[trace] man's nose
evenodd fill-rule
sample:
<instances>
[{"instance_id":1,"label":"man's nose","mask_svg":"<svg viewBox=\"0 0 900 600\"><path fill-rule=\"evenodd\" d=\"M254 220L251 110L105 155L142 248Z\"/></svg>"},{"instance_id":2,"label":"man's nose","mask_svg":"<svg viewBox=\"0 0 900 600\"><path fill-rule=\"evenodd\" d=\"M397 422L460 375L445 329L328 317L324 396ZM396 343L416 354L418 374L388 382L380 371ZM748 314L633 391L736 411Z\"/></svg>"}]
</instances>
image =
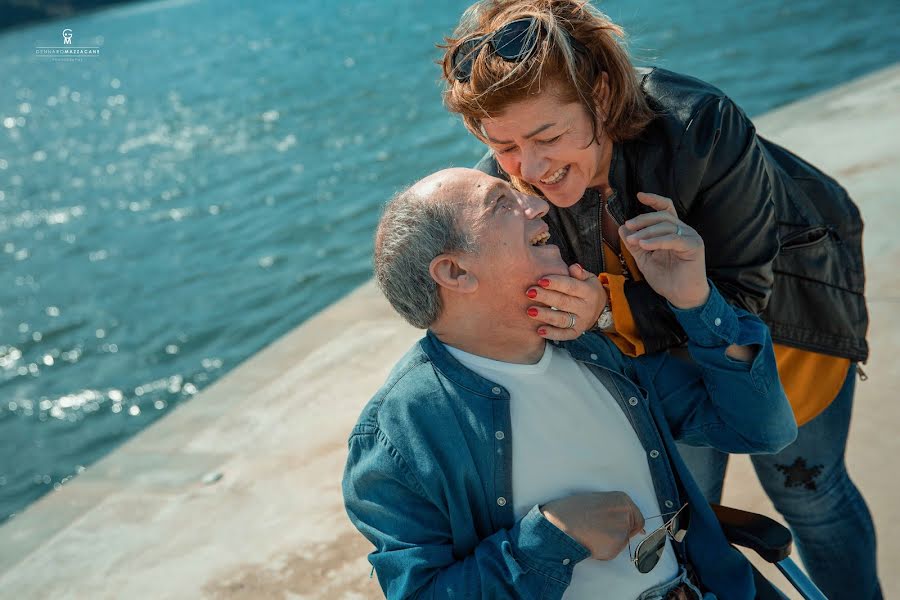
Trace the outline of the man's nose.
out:
<instances>
[{"instance_id":1,"label":"man's nose","mask_svg":"<svg viewBox=\"0 0 900 600\"><path fill-rule=\"evenodd\" d=\"M525 216L530 220L544 217L547 213L549 209L549 204L540 197L523 194L521 196L521 201L524 211Z\"/></svg>"}]
</instances>

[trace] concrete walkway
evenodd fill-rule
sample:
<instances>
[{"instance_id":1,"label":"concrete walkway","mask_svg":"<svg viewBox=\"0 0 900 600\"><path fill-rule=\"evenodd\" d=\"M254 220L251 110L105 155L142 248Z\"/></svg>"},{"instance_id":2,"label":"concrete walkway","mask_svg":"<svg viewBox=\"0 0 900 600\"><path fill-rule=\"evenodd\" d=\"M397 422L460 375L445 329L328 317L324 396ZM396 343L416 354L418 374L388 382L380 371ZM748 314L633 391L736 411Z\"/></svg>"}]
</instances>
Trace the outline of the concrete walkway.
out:
<instances>
[{"instance_id":1,"label":"concrete walkway","mask_svg":"<svg viewBox=\"0 0 900 600\"><path fill-rule=\"evenodd\" d=\"M362 406L385 378L393 363L421 334L400 322L370 282L267 348L99 462L57 492L49 494L0 529L0 595L4 598L294 598L325 599L382 597L365 558L370 545L351 528L342 508L339 484L346 452L346 437ZM871 380L859 383L848 457L851 474L862 489L875 516L879 537L880 569L887 597L900 597L900 570L893 568L900 556L900 485L898 481L900 405L895 396L900 389L900 289L897 191L900 181L900 64L757 119L760 132L792 149L838 178L860 205L867 225L865 241L872 355L866 369ZM726 486L726 504L773 514L744 457L733 460Z\"/></svg>"}]
</instances>

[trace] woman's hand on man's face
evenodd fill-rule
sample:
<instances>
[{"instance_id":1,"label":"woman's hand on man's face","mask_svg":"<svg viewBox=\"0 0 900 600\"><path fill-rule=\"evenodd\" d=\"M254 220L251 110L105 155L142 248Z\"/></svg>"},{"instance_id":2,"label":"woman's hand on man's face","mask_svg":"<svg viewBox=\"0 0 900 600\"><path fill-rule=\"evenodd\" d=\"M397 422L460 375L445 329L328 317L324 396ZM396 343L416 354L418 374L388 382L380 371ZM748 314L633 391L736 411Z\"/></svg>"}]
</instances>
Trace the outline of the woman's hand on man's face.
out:
<instances>
[{"instance_id":1,"label":"woman's hand on man's face","mask_svg":"<svg viewBox=\"0 0 900 600\"><path fill-rule=\"evenodd\" d=\"M597 276L587 271L576 263L568 267L570 276L558 275L547 275L540 279L536 285L526 290L526 295L534 301L545 306L533 305L527 309L528 316L537 321L537 333L546 339L563 341L577 338L584 332L593 328L607 302L607 294ZM571 322L574 315L574 327L570 326Z\"/></svg>"}]
</instances>

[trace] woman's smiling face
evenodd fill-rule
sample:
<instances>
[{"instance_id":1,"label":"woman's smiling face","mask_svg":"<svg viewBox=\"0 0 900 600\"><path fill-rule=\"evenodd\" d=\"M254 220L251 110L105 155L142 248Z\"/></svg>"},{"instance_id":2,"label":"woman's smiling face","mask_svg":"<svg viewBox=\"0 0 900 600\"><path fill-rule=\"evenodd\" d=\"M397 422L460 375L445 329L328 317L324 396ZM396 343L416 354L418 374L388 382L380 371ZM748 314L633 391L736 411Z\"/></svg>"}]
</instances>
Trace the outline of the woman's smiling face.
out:
<instances>
[{"instance_id":1,"label":"woman's smiling face","mask_svg":"<svg viewBox=\"0 0 900 600\"><path fill-rule=\"evenodd\" d=\"M611 154L611 144L598 125L599 141L593 137L592 117L580 103L561 103L553 90L546 90L534 98L512 104L500 115L482 120L482 125L489 144L503 170L511 176L521 179L538 189L553 204L562 208L570 207L579 201L587 188L606 184Z\"/></svg>"}]
</instances>

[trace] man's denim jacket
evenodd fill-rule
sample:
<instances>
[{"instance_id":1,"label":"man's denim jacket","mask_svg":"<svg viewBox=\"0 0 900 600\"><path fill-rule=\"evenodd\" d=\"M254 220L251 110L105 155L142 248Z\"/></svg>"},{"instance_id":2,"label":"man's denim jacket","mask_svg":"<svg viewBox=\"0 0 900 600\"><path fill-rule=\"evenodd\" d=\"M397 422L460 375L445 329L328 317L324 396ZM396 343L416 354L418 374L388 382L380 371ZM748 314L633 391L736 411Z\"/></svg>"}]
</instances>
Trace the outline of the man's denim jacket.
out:
<instances>
[{"instance_id":1,"label":"man's denim jacket","mask_svg":"<svg viewBox=\"0 0 900 600\"><path fill-rule=\"evenodd\" d=\"M369 559L388 598L562 598L578 562L589 559L590 551L544 518L536 505L518 521L513 514L511 445L529 440L514 440L510 430L510 397L505 389L462 366L429 331L395 367L385 384L364 409L349 439L349 455L343 479L344 504L354 525L376 546ZM722 600L754 598L750 564L728 544L712 512L675 448L675 439L732 453L769 453L778 451L796 439L796 424L778 378L769 330L757 317L727 305L713 286L709 299L701 308L674 311L688 336L691 361L664 353L633 359L623 356L605 336L588 334L560 346L585 365L607 386L629 418L646 452L661 511L670 511L688 501L692 510L689 531L682 544L673 544L682 562L686 555L706 589ZM752 363L739 362L724 355L727 345L752 345L758 350Z\"/></svg>"}]
</instances>

